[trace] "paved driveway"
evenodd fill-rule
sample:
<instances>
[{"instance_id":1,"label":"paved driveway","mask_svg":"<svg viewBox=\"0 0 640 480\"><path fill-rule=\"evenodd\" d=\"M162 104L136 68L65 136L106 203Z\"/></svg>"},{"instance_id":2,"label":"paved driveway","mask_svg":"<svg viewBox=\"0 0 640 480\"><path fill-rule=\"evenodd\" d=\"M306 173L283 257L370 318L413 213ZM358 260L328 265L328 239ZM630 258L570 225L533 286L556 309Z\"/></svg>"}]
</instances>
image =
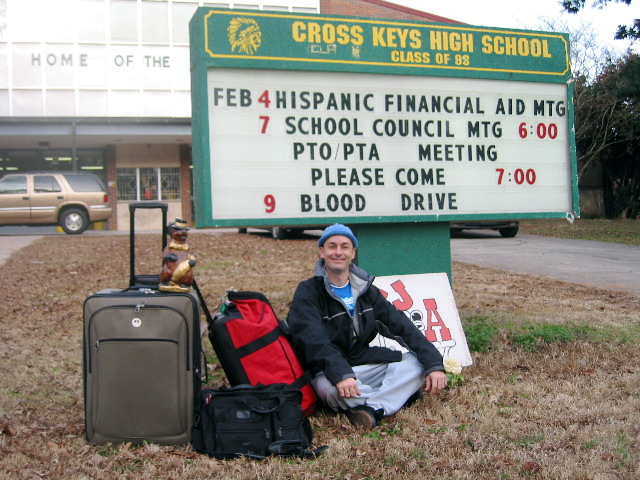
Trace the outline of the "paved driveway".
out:
<instances>
[{"instance_id":1,"label":"paved driveway","mask_svg":"<svg viewBox=\"0 0 640 480\"><path fill-rule=\"evenodd\" d=\"M510 271L545 276L564 281L613 290L627 291L640 296L640 246L636 246L581 240L571 240L529 235L519 235L514 238L502 238L492 232L457 236L451 240L452 260Z\"/></svg>"}]
</instances>

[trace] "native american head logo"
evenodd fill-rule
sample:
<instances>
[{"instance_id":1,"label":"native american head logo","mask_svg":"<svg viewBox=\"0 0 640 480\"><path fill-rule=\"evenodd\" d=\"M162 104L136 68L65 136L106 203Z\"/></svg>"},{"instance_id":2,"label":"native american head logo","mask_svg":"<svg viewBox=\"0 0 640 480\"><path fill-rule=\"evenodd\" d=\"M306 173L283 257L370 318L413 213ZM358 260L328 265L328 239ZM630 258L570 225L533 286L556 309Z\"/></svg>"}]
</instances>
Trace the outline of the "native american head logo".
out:
<instances>
[{"instance_id":1,"label":"native american head logo","mask_svg":"<svg viewBox=\"0 0 640 480\"><path fill-rule=\"evenodd\" d=\"M262 33L258 24L254 19L237 17L231 20L228 29L228 38L232 51L238 50L239 53L245 53L249 55L253 55L261 45L262 41Z\"/></svg>"}]
</instances>

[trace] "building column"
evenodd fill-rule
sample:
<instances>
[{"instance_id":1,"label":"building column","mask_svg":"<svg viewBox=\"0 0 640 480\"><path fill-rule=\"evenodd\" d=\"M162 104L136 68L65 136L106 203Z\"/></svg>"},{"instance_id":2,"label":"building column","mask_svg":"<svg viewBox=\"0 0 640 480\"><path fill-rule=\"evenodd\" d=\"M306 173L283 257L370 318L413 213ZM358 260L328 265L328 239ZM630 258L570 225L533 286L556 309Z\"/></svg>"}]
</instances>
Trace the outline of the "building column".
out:
<instances>
[{"instance_id":1,"label":"building column","mask_svg":"<svg viewBox=\"0 0 640 480\"><path fill-rule=\"evenodd\" d=\"M116 149L115 145L107 145L105 150L104 159L105 181L106 179L107 189L109 196L109 203L113 210L113 215L107 220L107 230L117 230L117 188L116 153Z\"/></svg>"}]
</instances>

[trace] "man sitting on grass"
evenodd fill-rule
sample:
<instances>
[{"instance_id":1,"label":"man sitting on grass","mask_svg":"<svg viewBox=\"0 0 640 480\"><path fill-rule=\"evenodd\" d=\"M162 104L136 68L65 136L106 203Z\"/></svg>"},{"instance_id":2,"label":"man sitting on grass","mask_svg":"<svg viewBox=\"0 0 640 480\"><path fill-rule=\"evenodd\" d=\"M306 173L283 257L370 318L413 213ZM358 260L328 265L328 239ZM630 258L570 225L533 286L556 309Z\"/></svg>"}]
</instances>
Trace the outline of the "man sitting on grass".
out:
<instances>
[{"instance_id":1,"label":"man sitting on grass","mask_svg":"<svg viewBox=\"0 0 640 480\"><path fill-rule=\"evenodd\" d=\"M375 427L383 417L394 414L409 401L420 396L423 383L426 391L433 395L440 393L447 385L447 381L442 356L405 314L393 306L372 283L374 279L352 262L355 257L358 241L350 229L342 224L334 224L326 229L318 241L319 257L314 277L300 283L295 293L287 319L295 347L301 357L309 364L316 374L312 384L322 402L336 412L344 412L354 425L369 429ZM409 352L405 353L369 344L378 333L401 343Z\"/></svg>"}]
</instances>

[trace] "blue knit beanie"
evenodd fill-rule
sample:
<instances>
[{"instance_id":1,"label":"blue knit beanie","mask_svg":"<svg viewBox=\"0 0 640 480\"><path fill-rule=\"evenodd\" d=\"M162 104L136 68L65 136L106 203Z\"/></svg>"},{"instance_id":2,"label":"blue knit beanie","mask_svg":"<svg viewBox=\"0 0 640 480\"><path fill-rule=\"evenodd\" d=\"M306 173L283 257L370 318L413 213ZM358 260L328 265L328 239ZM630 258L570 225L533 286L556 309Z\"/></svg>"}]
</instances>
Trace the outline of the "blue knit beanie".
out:
<instances>
[{"instance_id":1,"label":"blue knit beanie","mask_svg":"<svg viewBox=\"0 0 640 480\"><path fill-rule=\"evenodd\" d=\"M354 249L358 247L358 243L356 238L350 228L342 224L336 223L326 228L323 233L318 242L318 246L322 247L327 239L333 236L337 235L341 235L349 238L352 241Z\"/></svg>"}]
</instances>

